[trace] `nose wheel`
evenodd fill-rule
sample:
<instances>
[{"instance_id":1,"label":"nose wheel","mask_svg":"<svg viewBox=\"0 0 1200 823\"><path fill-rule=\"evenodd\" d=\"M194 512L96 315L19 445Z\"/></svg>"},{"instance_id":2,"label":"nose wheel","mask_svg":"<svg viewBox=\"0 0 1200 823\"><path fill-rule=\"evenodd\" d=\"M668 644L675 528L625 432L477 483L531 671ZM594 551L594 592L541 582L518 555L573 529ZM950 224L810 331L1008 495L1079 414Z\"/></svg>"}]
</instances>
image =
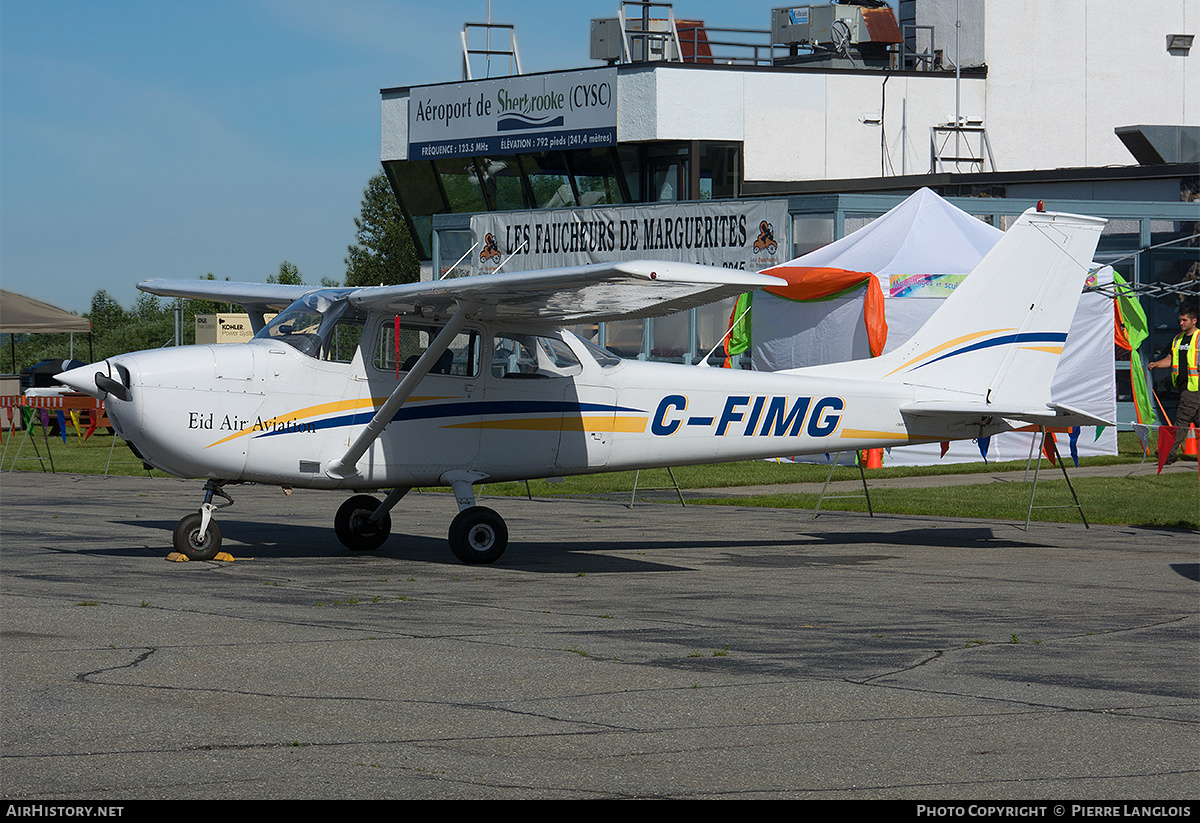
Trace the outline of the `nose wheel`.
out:
<instances>
[{"instance_id":1,"label":"nose wheel","mask_svg":"<svg viewBox=\"0 0 1200 823\"><path fill-rule=\"evenodd\" d=\"M173 549L191 560L213 560L221 549L222 539L220 529L212 518L213 510L233 505L233 499L221 489L222 484L216 481L210 481L205 484L205 499L198 512L187 515L180 519L173 532ZM228 502L218 504L212 503L213 496L219 496Z\"/></svg>"},{"instance_id":2,"label":"nose wheel","mask_svg":"<svg viewBox=\"0 0 1200 823\"><path fill-rule=\"evenodd\" d=\"M213 560L220 550L223 538L215 521L210 521L204 529L202 513L192 513L182 518L176 525L173 535L173 545L175 550L191 560Z\"/></svg>"}]
</instances>

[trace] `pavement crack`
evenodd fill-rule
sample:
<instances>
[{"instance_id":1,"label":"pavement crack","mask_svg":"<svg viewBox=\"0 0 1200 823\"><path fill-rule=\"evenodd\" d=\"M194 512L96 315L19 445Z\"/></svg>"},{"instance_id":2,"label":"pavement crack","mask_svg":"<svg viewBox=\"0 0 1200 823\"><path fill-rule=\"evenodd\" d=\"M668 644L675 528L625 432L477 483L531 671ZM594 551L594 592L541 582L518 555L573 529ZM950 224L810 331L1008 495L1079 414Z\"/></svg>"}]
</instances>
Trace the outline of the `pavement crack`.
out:
<instances>
[{"instance_id":1,"label":"pavement crack","mask_svg":"<svg viewBox=\"0 0 1200 823\"><path fill-rule=\"evenodd\" d=\"M88 672L78 673L75 677L75 681L94 685L106 685L91 681L89 678L108 672L138 667L143 662L148 659L156 653L157 649L152 647L143 652L131 661L121 665L107 667L94 670Z\"/></svg>"}]
</instances>

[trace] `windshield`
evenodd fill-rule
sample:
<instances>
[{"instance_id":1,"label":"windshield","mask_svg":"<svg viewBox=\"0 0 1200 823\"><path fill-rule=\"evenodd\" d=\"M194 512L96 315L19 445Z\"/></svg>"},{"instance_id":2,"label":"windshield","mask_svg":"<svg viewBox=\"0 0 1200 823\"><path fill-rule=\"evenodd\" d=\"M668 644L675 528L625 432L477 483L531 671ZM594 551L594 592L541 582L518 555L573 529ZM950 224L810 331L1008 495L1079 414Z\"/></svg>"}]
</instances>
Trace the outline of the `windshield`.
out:
<instances>
[{"instance_id":1,"label":"windshield","mask_svg":"<svg viewBox=\"0 0 1200 823\"><path fill-rule=\"evenodd\" d=\"M350 306L344 292L332 291L316 291L305 296L292 304L255 335L255 339L263 339L284 343L309 356L335 362L350 362L358 348L366 318L365 314Z\"/></svg>"}]
</instances>

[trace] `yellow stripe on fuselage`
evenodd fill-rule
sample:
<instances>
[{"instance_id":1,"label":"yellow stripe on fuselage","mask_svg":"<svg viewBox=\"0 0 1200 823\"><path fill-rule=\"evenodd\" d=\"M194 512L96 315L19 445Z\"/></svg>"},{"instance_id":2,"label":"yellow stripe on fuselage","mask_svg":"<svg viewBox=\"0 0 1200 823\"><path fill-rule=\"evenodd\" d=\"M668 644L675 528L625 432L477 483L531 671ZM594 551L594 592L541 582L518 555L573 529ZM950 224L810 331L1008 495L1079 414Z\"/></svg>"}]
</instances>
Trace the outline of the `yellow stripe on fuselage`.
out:
<instances>
[{"instance_id":1,"label":"yellow stripe on fuselage","mask_svg":"<svg viewBox=\"0 0 1200 823\"><path fill-rule=\"evenodd\" d=\"M351 411L368 408L376 409L385 404L387 397L380 398L365 398L327 402L289 412L261 421L261 425L242 429L205 447L210 448L250 434L268 429L280 423L291 421L296 423L302 419L340 412ZM408 402L418 402L436 400L455 399L449 397L427 396L409 397Z\"/></svg>"}]
</instances>

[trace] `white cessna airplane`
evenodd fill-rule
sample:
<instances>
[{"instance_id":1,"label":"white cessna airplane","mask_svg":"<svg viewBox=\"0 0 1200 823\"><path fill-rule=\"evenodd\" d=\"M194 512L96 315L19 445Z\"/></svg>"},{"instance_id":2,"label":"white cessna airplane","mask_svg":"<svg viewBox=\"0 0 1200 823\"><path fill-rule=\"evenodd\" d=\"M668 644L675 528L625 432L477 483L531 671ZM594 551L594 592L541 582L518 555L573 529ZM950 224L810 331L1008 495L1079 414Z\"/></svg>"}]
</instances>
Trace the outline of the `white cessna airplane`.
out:
<instances>
[{"instance_id":1,"label":"white cessna airplane","mask_svg":"<svg viewBox=\"0 0 1200 823\"><path fill-rule=\"evenodd\" d=\"M414 486L450 485L460 510L449 527L449 547L465 563L493 563L507 546L507 527L498 513L475 503L474 483L872 448L988 436L1030 423L1057 426L1104 423L1089 414L1051 402L1050 385L1105 220L1030 210L1023 215L915 336L894 351L873 359L771 373L622 360L561 327L566 324L663 315L783 281L767 275L672 262L627 262L534 272L465 277L397 286L330 289L207 281L149 281L138 287L156 295L238 302L250 313L257 335L246 344L200 345L124 354L58 375L61 383L103 399L114 428L145 462L173 475L207 479L200 511L182 517L174 531L174 547L192 559L212 559L222 540L212 513L228 484L249 483L355 491L389 489L384 499L356 493L341 506L333 523L339 540L350 550L374 550L388 539L391 509ZM281 314L264 324L264 312L282 308Z\"/></svg>"}]
</instances>

